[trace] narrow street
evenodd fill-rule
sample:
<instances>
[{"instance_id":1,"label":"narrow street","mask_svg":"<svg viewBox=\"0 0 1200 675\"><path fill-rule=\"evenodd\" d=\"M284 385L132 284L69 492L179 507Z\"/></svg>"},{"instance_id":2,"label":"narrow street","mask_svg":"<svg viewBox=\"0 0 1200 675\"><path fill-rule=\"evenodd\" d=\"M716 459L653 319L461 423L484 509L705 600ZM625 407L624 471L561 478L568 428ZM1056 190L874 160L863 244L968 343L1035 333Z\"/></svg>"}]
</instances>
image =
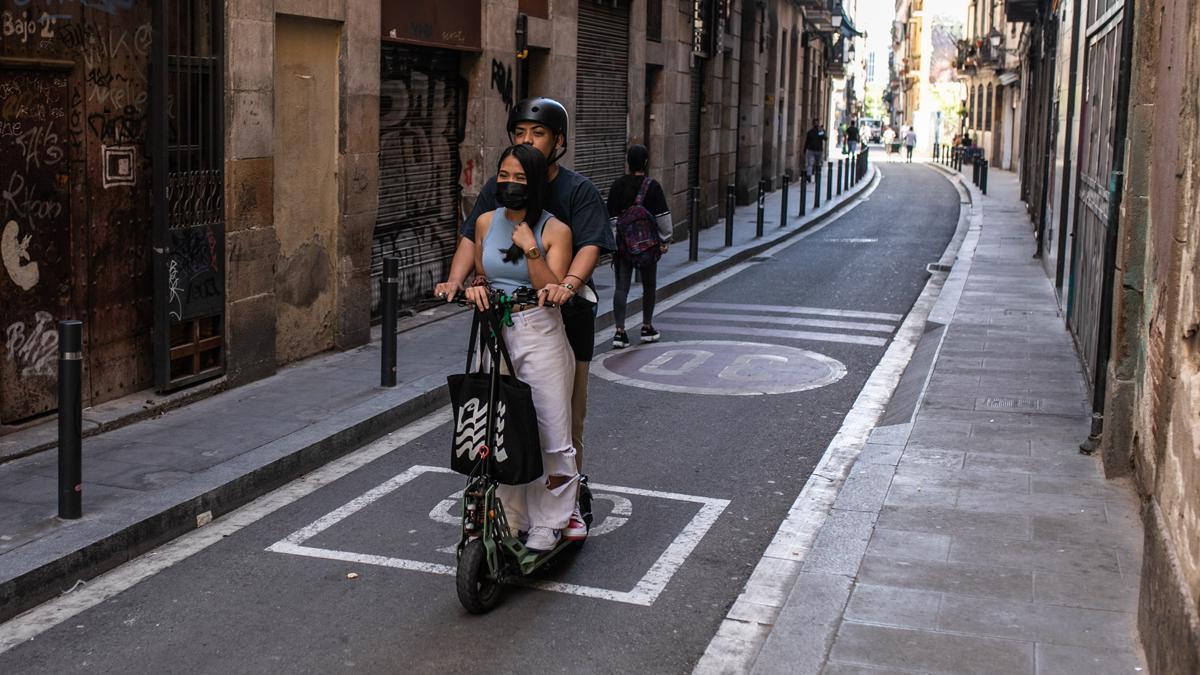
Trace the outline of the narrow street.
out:
<instances>
[{"instance_id":1,"label":"narrow street","mask_svg":"<svg viewBox=\"0 0 1200 675\"><path fill-rule=\"evenodd\" d=\"M925 265L938 260L955 230L960 200L952 184L928 166L881 162L882 181L856 208L726 279L663 301L655 321L664 339L651 347L610 352L607 331L592 373L584 466L597 497L594 533L581 550L563 556L528 588L511 588L498 610L481 617L467 615L455 597L451 548L458 533L454 497L464 480L447 470L448 411L410 426L432 429L259 520L246 515L246 526L0 655L0 673L116 672L397 672L688 672L696 664L928 277ZM101 592L96 579L65 599ZM161 553L156 550L125 566L133 569Z\"/></svg>"}]
</instances>

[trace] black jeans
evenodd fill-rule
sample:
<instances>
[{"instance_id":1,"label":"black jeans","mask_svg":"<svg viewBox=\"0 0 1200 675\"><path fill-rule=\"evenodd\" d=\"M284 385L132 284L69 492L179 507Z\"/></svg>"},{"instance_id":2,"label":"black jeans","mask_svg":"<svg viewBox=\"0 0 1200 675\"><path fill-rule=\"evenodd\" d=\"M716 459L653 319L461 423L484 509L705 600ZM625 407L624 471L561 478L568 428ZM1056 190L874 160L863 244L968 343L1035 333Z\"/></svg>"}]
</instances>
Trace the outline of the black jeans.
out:
<instances>
[{"instance_id":1,"label":"black jeans","mask_svg":"<svg viewBox=\"0 0 1200 675\"><path fill-rule=\"evenodd\" d=\"M627 298L631 284L634 267L631 261L617 254L614 259L616 283L613 300L615 325L622 328L625 323ZM643 293L643 324L651 325L655 305L656 285L656 272L657 262L640 268Z\"/></svg>"}]
</instances>

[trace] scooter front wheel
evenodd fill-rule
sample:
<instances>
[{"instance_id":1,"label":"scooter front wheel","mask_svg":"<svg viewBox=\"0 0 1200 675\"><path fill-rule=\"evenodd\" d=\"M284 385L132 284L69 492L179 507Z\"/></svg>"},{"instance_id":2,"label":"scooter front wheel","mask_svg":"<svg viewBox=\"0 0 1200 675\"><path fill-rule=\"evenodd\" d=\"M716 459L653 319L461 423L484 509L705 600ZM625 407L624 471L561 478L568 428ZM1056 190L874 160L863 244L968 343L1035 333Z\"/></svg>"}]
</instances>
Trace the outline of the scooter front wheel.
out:
<instances>
[{"instance_id":1,"label":"scooter front wheel","mask_svg":"<svg viewBox=\"0 0 1200 675\"><path fill-rule=\"evenodd\" d=\"M474 539L465 546L458 562L456 581L457 592L460 602L467 611L473 614L483 614L494 608L501 599L502 585L490 575L485 548L482 539Z\"/></svg>"}]
</instances>

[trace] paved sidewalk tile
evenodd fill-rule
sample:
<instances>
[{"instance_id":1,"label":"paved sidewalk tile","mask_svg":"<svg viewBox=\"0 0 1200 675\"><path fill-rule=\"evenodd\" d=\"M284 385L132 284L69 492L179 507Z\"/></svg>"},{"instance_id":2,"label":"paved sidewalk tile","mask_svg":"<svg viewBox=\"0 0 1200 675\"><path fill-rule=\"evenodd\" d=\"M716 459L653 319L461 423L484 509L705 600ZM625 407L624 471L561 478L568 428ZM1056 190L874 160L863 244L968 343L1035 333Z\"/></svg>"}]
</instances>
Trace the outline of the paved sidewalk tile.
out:
<instances>
[{"instance_id":1,"label":"paved sidewalk tile","mask_svg":"<svg viewBox=\"0 0 1200 675\"><path fill-rule=\"evenodd\" d=\"M867 665L893 666L931 673L971 673L983 675L1014 675L1034 672L1034 644L1030 642L996 639L845 622L839 631L830 655L831 661Z\"/></svg>"},{"instance_id":2,"label":"paved sidewalk tile","mask_svg":"<svg viewBox=\"0 0 1200 675\"><path fill-rule=\"evenodd\" d=\"M991 673L1016 674L1133 673L1143 668L1136 630L1142 535L1139 505L1128 482L1105 480L1098 460L1078 452L1091 427L1087 385L1050 284L1039 263L1031 259L1033 241L1014 175L993 171L990 196L973 192L972 229L953 269L964 284L953 308L940 313L937 349L911 419L888 419L889 429L903 427L905 434L873 433L835 502L838 509L854 509L860 518L878 510L847 603L820 672L837 674L898 673ZM817 538L827 542L846 530L836 509ZM804 563L843 573L855 565L839 556L833 566L825 558ZM853 542L833 550L856 551L861 532L855 529ZM881 442L886 438L905 443L899 453ZM801 597L793 593L782 612L802 611L788 606Z\"/></svg>"}]
</instances>

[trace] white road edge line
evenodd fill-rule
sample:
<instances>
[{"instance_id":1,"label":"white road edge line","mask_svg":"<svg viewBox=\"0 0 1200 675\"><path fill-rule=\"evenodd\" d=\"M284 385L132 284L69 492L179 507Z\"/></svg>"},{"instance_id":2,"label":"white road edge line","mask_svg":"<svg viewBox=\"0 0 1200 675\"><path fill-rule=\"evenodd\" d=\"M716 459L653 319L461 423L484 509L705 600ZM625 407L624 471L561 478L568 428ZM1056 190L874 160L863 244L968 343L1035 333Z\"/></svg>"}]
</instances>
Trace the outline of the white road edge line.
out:
<instances>
[{"instance_id":1,"label":"white road edge line","mask_svg":"<svg viewBox=\"0 0 1200 675\"><path fill-rule=\"evenodd\" d=\"M44 632L126 590L146 579L202 551L217 542L426 434L451 419L450 407L446 406L377 440L363 448L330 463L221 517L210 524L195 530L89 581L78 589L42 604L0 625L0 654L35 638Z\"/></svg>"},{"instance_id":2,"label":"white road edge line","mask_svg":"<svg viewBox=\"0 0 1200 675\"><path fill-rule=\"evenodd\" d=\"M596 483L591 486L596 490L701 504L699 510L631 590L624 591L542 580L524 580L521 585L544 590L643 606L651 606L665 588L675 573L729 504L729 500ZM268 547L267 551L324 559L453 576L457 573L455 567L431 562L305 546L304 542L424 474L428 473L453 474L449 468L424 465L414 465L385 482L371 489Z\"/></svg>"},{"instance_id":3,"label":"white road edge line","mask_svg":"<svg viewBox=\"0 0 1200 675\"><path fill-rule=\"evenodd\" d=\"M872 372L836 435L829 443L818 465L810 476L740 594L693 670L696 675L750 672L801 570L804 560L825 520L849 471L887 405L922 335L927 317L939 294L946 275L934 275L928 281L877 366Z\"/></svg>"}]
</instances>

